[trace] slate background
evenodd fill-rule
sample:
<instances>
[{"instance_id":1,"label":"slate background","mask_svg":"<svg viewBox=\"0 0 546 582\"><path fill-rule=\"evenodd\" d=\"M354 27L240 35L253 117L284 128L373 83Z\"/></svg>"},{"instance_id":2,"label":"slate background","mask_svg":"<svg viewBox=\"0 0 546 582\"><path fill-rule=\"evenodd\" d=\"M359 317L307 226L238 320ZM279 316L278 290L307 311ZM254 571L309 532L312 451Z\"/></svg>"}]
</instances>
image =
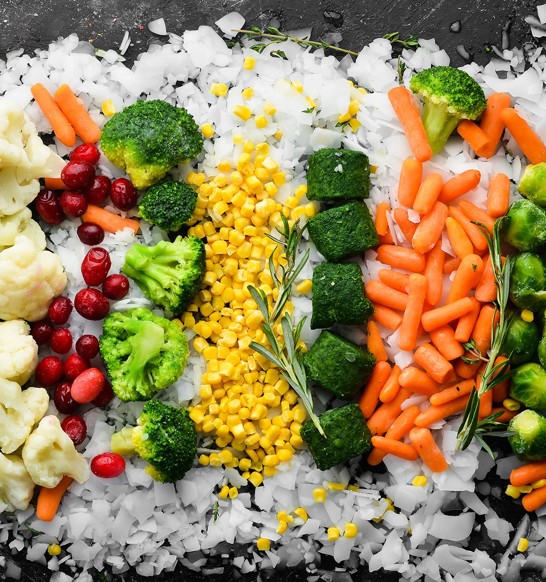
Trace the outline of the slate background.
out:
<instances>
[{"instance_id":1,"label":"slate background","mask_svg":"<svg viewBox=\"0 0 546 582\"><path fill-rule=\"evenodd\" d=\"M456 47L462 43L477 62L486 63L489 57L486 47L492 45L501 46L503 31L509 32L510 46L521 46L532 39L524 19L528 14L536 15L536 8L543 0L250 0L0 0L0 60L8 50L24 47L27 52L46 47L55 38L75 32L84 40L92 41L97 48L117 48L126 30L130 33L132 44L126 55L130 61L159 38L148 31L146 23L163 16L170 32L181 33L187 28L195 28L202 24L212 24L225 13L236 10L245 16L247 23L262 27L272 23L285 30L313 26L313 39L319 39L332 32L342 32L342 47L358 50L371 39L398 30L402 37L413 34L427 38L434 37L452 58L452 65L459 66L465 62L456 52ZM241 578L228 565L223 576L204 575L181 568L161 580L224 582ZM28 563L20 556L10 556L23 570L21 578L27 582L47 582L51 573L34 563ZM370 582L380 579L384 582L398 581L398 575L390 573L371 574L361 569L348 577L342 574L324 578L337 582L359 581ZM516 525L522 515L517 505L504 503L495 507L499 514ZM296 582L306 580L306 575L296 569L276 573L271 581ZM471 544L495 555L503 551L477 533ZM543 580L540 574L522 572L521 582ZM127 580L144 582L150 580L128 573L123 578ZM449 26L459 20L462 28L459 33L450 32ZM335 564L322 563L320 571L333 570ZM0 546L0 555L10 555L9 551ZM5 578L0 570L0 581ZM244 576L245 581L255 576ZM266 573L262 579L271 578Z\"/></svg>"}]
</instances>

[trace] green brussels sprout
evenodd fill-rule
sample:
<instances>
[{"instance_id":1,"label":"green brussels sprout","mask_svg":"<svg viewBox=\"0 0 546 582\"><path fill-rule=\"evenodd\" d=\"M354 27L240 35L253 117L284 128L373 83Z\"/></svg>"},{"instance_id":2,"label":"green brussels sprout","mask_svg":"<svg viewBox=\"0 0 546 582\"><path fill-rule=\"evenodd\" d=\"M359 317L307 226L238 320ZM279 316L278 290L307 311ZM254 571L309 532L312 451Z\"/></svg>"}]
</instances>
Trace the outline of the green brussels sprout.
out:
<instances>
[{"instance_id":1,"label":"green brussels sprout","mask_svg":"<svg viewBox=\"0 0 546 582\"><path fill-rule=\"evenodd\" d=\"M546 309L546 262L539 256L530 252L525 252L515 256L512 263L510 279L510 300L518 307L536 312Z\"/></svg>"},{"instance_id":2,"label":"green brussels sprout","mask_svg":"<svg viewBox=\"0 0 546 582\"><path fill-rule=\"evenodd\" d=\"M513 370L511 377L510 396L524 405L525 407L536 410L546 410L546 371L543 367L533 362L524 364Z\"/></svg>"},{"instance_id":3,"label":"green brussels sprout","mask_svg":"<svg viewBox=\"0 0 546 582\"><path fill-rule=\"evenodd\" d=\"M532 410L524 410L514 417L509 423L508 430L511 434L508 438L513 451L521 460L528 461L536 461L546 459L546 417Z\"/></svg>"},{"instance_id":4,"label":"green brussels sprout","mask_svg":"<svg viewBox=\"0 0 546 582\"><path fill-rule=\"evenodd\" d=\"M534 357L538 347L540 338L539 330L535 322L527 322L522 319L519 314L513 316L508 328L501 350L502 354L510 358L511 365L519 365L531 361Z\"/></svg>"},{"instance_id":5,"label":"green brussels sprout","mask_svg":"<svg viewBox=\"0 0 546 582\"><path fill-rule=\"evenodd\" d=\"M531 164L527 165L518 185L518 190L524 197L538 205L546 208L546 162L542 162L538 164Z\"/></svg>"},{"instance_id":6,"label":"green brussels sprout","mask_svg":"<svg viewBox=\"0 0 546 582\"><path fill-rule=\"evenodd\" d=\"M502 224L502 232L504 241L519 250L524 251L533 251L543 246L546 242L546 210L527 200L519 200L512 205Z\"/></svg>"}]
</instances>

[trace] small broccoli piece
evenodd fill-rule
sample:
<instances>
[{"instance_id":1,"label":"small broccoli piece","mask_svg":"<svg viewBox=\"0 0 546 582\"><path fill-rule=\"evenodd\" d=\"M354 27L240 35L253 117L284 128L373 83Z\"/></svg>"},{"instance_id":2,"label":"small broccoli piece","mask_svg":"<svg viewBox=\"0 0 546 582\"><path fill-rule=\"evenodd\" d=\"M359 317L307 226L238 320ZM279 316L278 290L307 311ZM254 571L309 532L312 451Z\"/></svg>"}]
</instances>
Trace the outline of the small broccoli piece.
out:
<instances>
[{"instance_id":1,"label":"small broccoli piece","mask_svg":"<svg viewBox=\"0 0 546 582\"><path fill-rule=\"evenodd\" d=\"M147 188L161 179L173 167L186 160L197 157L203 148L203 138L193 117L184 109L159 100L138 101L112 116L102 129L100 145L107 158L115 165L126 170L135 186L140 189Z\"/></svg>"},{"instance_id":2,"label":"small broccoli piece","mask_svg":"<svg viewBox=\"0 0 546 582\"><path fill-rule=\"evenodd\" d=\"M123 455L129 455L136 452L140 457L149 463L145 470L154 480L166 483L173 483L183 478L185 474L192 466L197 453L197 435L196 430L187 410L168 405L156 400L151 400L144 405L144 409L138 420L138 426L133 428L127 427L111 436L111 451Z\"/></svg>"},{"instance_id":3,"label":"small broccoli piece","mask_svg":"<svg viewBox=\"0 0 546 582\"><path fill-rule=\"evenodd\" d=\"M166 231L177 231L191 218L197 204L197 194L188 184L169 178L165 178L148 189L143 196L139 205L139 212L142 218Z\"/></svg>"},{"instance_id":4,"label":"small broccoli piece","mask_svg":"<svg viewBox=\"0 0 546 582\"><path fill-rule=\"evenodd\" d=\"M368 158L363 152L344 149L323 148L310 155L308 162L307 181L308 187L307 196L309 200L342 200L363 199L369 197L370 181L370 167Z\"/></svg>"},{"instance_id":5,"label":"small broccoli piece","mask_svg":"<svg viewBox=\"0 0 546 582\"><path fill-rule=\"evenodd\" d=\"M524 321L519 314L513 317L507 330L501 350L502 354L510 358L511 365L519 365L531 361L535 356L540 338L538 327L534 321L528 322Z\"/></svg>"},{"instance_id":6,"label":"small broccoli piece","mask_svg":"<svg viewBox=\"0 0 546 582\"><path fill-rule=\"evenodd\" d=\"M546 162L542 162L537 164L531 164L527 165L518 185L518 191L526 198L532 202L542 207L546 207Z\"/></svg>"},{"instance_id":7,"label":"small broccoli piece","mask_svg":"<svg viewBox=\"0 0 546 582\"><path fill-rule=\"evenodd\" d=\"M437 153L441 151L451 134L462 119L474 120L480 117L486 107L486 100L483 90L475 80L467 73L459 69L447 66L436 66L413 75L410 81L410 89L424 100L425 104L422 117L427 137L433 153Z\"/></svg>"},{"instance_id":8,"label":"small broccoli piece","mask_svg":"<svg viewBox=\"0 0 546 582\"><path fill-rule=\"evenodd\" d=\"M356 456L361 455L369 451L371 447L371 434L359 406L355 402L341 407L328 410L319 416L320 423L324 431L326 438L321 435L311 420L305 421L300 430L301 437L307 445L314 459L317 466L320 470L327 470L334 466L345 462Z\"/></svg>"},{"instance_id":9,"label":"small broccoli piece","mask_svg":"<svg viewBox=\"0 0 546 582\"><path fill-rule=\"evenodd\" d=\"M335 262L357 255L378 244L379 241L373 220L366 205L355 201L323 211L308 220L309 234L317 249L328 261Z\"/></svg>"},{"instance_id":10,"label":"small broccoli piece","mask_svg":"<svg viewBox=\"0 0 546 582\"><path fill-rule=\"evenodd\" d=\"M310 349L304 355L304 365L309 379L325 389L331 392L341 399L350 400L354 399L371 374L376 361L374 356L368 351L349 341L331 332L324 330L319 336Z\"/></svg>"},{"instance_id":11,"label":"small broccoli piece","mask_svg":"<svg viewBox=\"0 0 546 582\"><path fill-rule=\"evenodd\" d=\"M194 236L183 238L179 236L173 242L161 241L153 246L147 246L136 244L127 252L122 271L134 280L147 298L153 301L158 305L176 314L182 313L191 302L200 289L205 272L205 249L204 244L201 240Z\"/></svg>"},{"instance_id":12,"label":"small broccoli piece","mask_svg":"<svg viewBox=\"0 0 546 582\"><path fill-rule=\"evenodd\" d=\"M546 411L546 370L537 363L532 362L521 365L512 371L510 387L510 397L520 402L526 407L535 410Z\"/></svg>"},{"instance_id":13,"label":"small broccoli piece","mask_svg":"<svg viewBox=\"0 0 546 582\"><path fill-rule=\"evenodd\" d=\"M510 299L516 306L522 309L528 309L532 311L541 311L546 309L546 263L539 255L527 252L524 252L514 256L510 273Z\"/></svg>"},{"instance_id":14,"label":"small broccoli piece","mask_svg":"<svg viewBox=\"0 0 546 582\"><path fill-rule=\"evenodd\" d=\"M546 417L532 410L524 410L514 417L510 422L508 426L508 432L512 433L508 438L513 451L521 460L528 461L538 461L546 458Z\"/></svg>"},{"instance_id":15,"label":"small broccoli piece","mask_svg":"<svg viewBox=\"0 0 546 582\"><path fill-rule=\"evenodd\" d=\"M103 333L100 339L100 353L111 381L113 390L120 399L125 401L148 400L158 392L173 384L183 372L189 352L187 339L184 333L175 323L156 315L146 308L135 308L124 312L118 312L108 315L103 324Z\"/></svg>"},{"instance_id":16,"label":"small broccoli piece","mask_svg":"<svg viewBox=\"0 0 546 582\"><path fill-rule=\"evenodd\" d=\"M533 251L543 247L546 243L546 210L527 200L519 200L511 206L502 224L502 232L504 241L521 251Z\"/></svg>"}]
</instances>

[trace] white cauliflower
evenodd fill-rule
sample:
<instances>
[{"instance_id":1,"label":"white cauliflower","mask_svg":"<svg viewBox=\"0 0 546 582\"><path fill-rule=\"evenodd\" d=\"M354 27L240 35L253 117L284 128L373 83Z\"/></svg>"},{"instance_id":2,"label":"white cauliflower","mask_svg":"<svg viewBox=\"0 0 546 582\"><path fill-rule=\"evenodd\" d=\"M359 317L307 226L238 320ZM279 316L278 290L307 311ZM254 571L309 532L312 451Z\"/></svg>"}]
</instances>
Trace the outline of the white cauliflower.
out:
<instances>
[{"instance_id":1,"label":"white cauliflower","mask_svg":"<svg viewBox=\"0 0 546 582\"><path fill-rule=\"evenodd\" d=\"M38 347L34 339L30 334L30 327L24 320L11 320L13 321L0 322L0 377L17 383L21 385L25 384L34 372L38 359Z\"/></svg>"},{"instance_id":2,"label":"white cauliflower","mask_svg":"<svg viewBox=\"0 0 546 582\"><path fill-rule=\"evenodd\" d=\"M32 219L32 213L30 209L25 207L24 209L10 216L0 217L0 252L6 248L14 245L16 237L19 235L25 236L31 240L37 250L44 250L46 247L46 240L45 235L37 222Z\"/></svg>"},{"instance_id":3,"label":"white cauliflower","mask_svg":"<svg viewBox=\"0 0 546 582\"><path fill-rule=\"evenodd\" d=\"M0 450L6 454L13 453L25 442L35 424L42 419L48 408L49 402L49 396L46 390L42 388L29 388L23 391L16 382L0 378Z\"/></svg>"},{"instance_id":4,"label":"white cauliflower","mask_svg":"<svg viewBox=\"0 0 546 582\"><path fill-rule=\"evenodd\" d=\"M46 316L50 302L64 290L67 282L67 278L58 256L48 251L37 251L31 240L24 236L18 236L15 241L15 245L0 252L0 320L23 319L29 321L38 321Z\"/></svg>"},{"instance_id":5,"label":"white cauliflower","mask_svg":"<svg viewBox=\"0 0 546 582\"><path fill-rule=\"evenodd\" d=\"M33 495L35 485L26 469L22 459L14 455L4 455L0 452L0 514L5 511L12 512L16 510L26 510Z\"/></svg>"},{"instance_id":6,"label":"white cauliflower","mask_svg":"<svg viewBox=\"0 0 546 582\"><path fill-rule=\"evenodd\" d=\"M85 458L76 451L73 441L62 429L58 418L54 416L46 416L41 421L38 426L26 441L22 451L22 458L27 470L35 484L50 488L55 487L65 475L71 477L81 484L89 478L89 467Z\"/></svg>"}]
</instances>

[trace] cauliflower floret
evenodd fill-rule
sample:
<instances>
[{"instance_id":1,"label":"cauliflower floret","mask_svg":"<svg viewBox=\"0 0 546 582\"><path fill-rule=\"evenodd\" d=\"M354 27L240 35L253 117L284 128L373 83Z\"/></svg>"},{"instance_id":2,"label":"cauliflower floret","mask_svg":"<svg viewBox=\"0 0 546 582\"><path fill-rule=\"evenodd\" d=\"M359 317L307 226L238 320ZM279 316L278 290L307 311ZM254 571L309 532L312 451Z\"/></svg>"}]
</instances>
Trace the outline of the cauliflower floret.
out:
<instances>
[{"instance_id":1,"label":"cauliflower floret","mask_svg":"<svg viewBox=\"0 0 546 582\"><path fill-rule=\"evenodd\" d=\"M30 239L34 244L37 251L46 249L46 240L45 235L38 223L32 220L32 211L27 207L13 215L0 218L0 252L8 247L13 246L18 235L23 235Z\"/></svg>"},{"instance_id":2,"label":"cauliflower floret","mask_svg":"<svg viewBox=\"0 0 546 582\"><path fill-rule=\"evenodd\" d=\"M81 484L89 478L89 466L84 457L76 451L73 441L62 429L58 418L54 416L46 416L41 421L39 425L27 439L22 451L22 457L26 467L33 481L38 485L50 488L55 487L61 480L64 475L71 477Z\"/></svg>"},{"instance_id":3,"label":"cauliflower floret","mask_svg":"<svg viewBox=\"0 0 546 582\"><path fill-rule=\"evenodd\" d=\"M22 459L15 455L4 455L0 452L0 514L5 511L12 512L16 510L26 510L33 495L35 485L26 469Z\"/></svg>"},{"instance_id":4,"label":"cauliflower floret","mask_svg":"<svg viewBox=\"0 0 546 582\"><path fill-rule=\"evenodd\" d=\"M16 382L0 378L0 450L6 454L16 451L26 440L35 424L43 417L47 410L49 403L49 396L46 390L42 388L28 388L24 392Z\"/></svg>"},{"instance_id":5,"label":"cauliflower floret","mask_svg":"<svg viewBox=\"0 0 546 582\"><path fill-rule=\"evenodd\" d=\"M33 373L36 367L38 359L38 347L34 339L30 334L30 327L24 320L11 320L13 321L0 322L0 378L4 378L22 385L26 383Z\"/></svg>"},{"instance_id":6,"label":"cauliflower floret","mask_svg":"<svg viewBox=\"0 0 546 582\"><path fill-rule=\"evenodd\" d=\"M24 236L18 236L15 241L15 245L0 252L0 320L23 319L29 321L37 321L45 317L51 300L63 291L68 281L58 256L48 251L37 251L31 240Z\"/></svg>"}]
</instances>

